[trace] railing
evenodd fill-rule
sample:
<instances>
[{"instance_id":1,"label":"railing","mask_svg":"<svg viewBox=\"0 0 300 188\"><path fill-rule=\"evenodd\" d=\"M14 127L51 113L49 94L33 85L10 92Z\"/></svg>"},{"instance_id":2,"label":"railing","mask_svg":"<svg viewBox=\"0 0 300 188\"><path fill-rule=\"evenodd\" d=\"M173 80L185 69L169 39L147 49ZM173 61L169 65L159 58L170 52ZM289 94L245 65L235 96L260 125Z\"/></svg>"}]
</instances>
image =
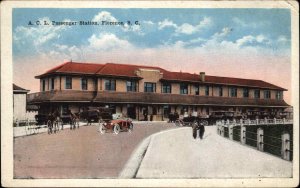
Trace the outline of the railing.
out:
<instances>
[{"instance_id":1,"label":"railing","mask_svg":"<svg viewBox=\"0 0 300 188\"><path fill-rule=\"evenodd\" d=\"M252 125L277 125L288 124L292 124L293 122L293 120L291 119L275 119L277 118L272 119L268 119L264 118L266 119L260 119L252 120L248 119L244 120L242 119L237 121L237 120L230 121L228 120L217 121L216 124L217 125L227 126L231 125L235 126Z\"/></svg>"},{"instance_id":2,"label":"railing","mask_svg":"<svg viewBox=\"0 0 300 188\"><path fill-rule=\"evenodd\" d=\"M16 129L15 131L17 131L18 128L18 131L22 131L23 128L23 132L24 130L26 135L31 135L40 133L40 129L42 128L46 128L48 126L37 125L37 122L34 120L27 119L25 120L20 120L16 119L13 124Z\"/></svg>"},{"instance_id":3,"label":"railing","mask_svg":"<svg viewBox=\"0 0 300 188\"><path fill-rule=\"evenodd\" d=\"M286 124L290 124L291 121L287 121L283 119L284 120L276 120L272 121L268 120L263 120L264 124L259 124L261 120L253 120L256 122L250 121L240 121L240 124L228 121L224 122L217 122L217 133L223 137L227 137L232 140L240 141L242 144L256 147L259 151L272 153L273 154L278 155L282 158L286 160L292 160L293 152L292 148L293 144L293 140L291 138L290 134L286 132L281 133L281 138L278 137L264 134L264 130L261 126L255 132L247 130L248 125L265 125L274 124L278 125L279 124L283 125ZM257 124L254 123L257 122ZM240 129L237 128L240 127Z\"/></svg>"}]
</instances>

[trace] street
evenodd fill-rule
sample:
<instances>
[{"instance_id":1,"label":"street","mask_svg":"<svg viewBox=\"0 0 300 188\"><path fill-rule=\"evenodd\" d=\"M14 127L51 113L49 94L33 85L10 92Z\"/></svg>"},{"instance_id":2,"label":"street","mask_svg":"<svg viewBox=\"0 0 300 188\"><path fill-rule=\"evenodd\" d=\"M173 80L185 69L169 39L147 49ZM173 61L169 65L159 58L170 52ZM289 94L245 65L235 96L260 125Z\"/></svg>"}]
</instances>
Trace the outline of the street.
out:
<instances>
[{"instance_id":1,"label":"street","mask_svg":"<svg viewBox=\"0 0 300 188\"><path fill-rule=\"evenodd\" d=\"M100 134L98 131L98 126L83 126L79 129L73 130L66 129L56 134L49 135L45 133L34 135L14 138L14 177L17 178L116 178L121 171L134 150L142 140L152 134L163 130L175 128L174 124L162 122L158 123L139 122L134 124L134 129L132 133L122 132L117 135L112 133Z\"/></svg>"}]
</instances>

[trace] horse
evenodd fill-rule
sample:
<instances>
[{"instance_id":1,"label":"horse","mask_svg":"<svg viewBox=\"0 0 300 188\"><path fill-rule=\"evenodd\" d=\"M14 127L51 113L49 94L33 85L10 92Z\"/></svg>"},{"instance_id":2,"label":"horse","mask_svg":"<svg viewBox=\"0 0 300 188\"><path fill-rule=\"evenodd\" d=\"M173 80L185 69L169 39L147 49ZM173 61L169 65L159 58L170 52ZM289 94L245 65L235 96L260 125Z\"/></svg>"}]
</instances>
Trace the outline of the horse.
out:
<instances>
[{"instance_id":1,"label":"horse","mask_svg":"<svg viewBox=\"0 0 300 188\"><path fill-rule=\"evenodd\" d=\"M53 126L55 119L54 113L49 113L49 115L47 117L47 122L48 134L52 134L53 132Z\"/></svg>"},{"instance_id":2,"label":"horse","mask_svg":"<svg viewBox=\"0 0 300 188\"><path fill-rule=\"evenodd\" d=\"M71 130L75 130L76 128L76 124L78 129L79 129L79 124L80 114L78 113L74 113L76 114L71 113L70 116L71 120L70 124L70 128Z\"/></svg>"},{"instance_id":3,"label":"horse","mask_svg":"<svg viewBox=\"0 0 300 188\"><path fill-rule=\"evenodd\" d=\"M59 125L60 119L60 115L57 109L53 114L54 118L53 125L54 131L55 133L59 131Z\"/></svg>"}]
</instances>

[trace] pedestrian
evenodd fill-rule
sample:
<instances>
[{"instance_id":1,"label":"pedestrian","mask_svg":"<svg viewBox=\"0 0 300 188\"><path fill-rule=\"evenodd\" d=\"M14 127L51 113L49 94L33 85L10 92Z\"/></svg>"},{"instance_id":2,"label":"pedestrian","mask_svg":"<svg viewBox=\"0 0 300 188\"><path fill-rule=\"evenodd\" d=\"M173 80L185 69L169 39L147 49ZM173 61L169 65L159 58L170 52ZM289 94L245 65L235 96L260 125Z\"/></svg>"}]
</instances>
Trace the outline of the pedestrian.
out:
<instances>
[{"instance_id":1,"label":"pedestrian","mask_svg":"<svg viewBox=\"0 0 300 188\"><path fill-rule=\"evenodd\" d=\"M205 122L201 121L199 123L199 135L200 139L202 139L205 131L204 123Z\"/></svg>"},{"instance_id":2,"label":"pedestrian","mask_svg":"<svg viewBox=\"0 0 300 188\"><path fill-rule=\"evenodd\" d=\"M194 139L196 139L198 134L197 135L199 128L199 121L195 121L192 126L192 134Z\"/></svg>"},{"instance_id":3,"label":"pedestrian","mask_svg":"<svg viewBox=\"0 0 300 188\"><path fill-rule=\"evenodd\" d=\"M196 139L199 134L199 138L202 139L205 131L204 122L200 120L196 120L192 127L193 138Z\"/></svg>"}]
</instances>

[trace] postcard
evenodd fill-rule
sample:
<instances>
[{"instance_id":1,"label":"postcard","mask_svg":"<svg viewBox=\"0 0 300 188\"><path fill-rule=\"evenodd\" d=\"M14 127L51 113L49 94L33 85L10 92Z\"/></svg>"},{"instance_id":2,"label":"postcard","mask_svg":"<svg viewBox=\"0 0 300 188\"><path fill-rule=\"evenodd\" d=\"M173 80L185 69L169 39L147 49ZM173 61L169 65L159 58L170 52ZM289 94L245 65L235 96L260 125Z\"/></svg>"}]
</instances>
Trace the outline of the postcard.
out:
<instances>
[{"instance_id":1,"label":"postcard","mask_svg":"<svg viewBox=\"0 0 300 188\"><path fill-rule=\"evenodd\" d=\"M294 1L208 1L108 1L104 2L52 1L3 1L1 5L1 140L2 185L11 187L62 186L93 186L134 187L139 186L198 187L247 186L270 187L274 186L293 187L299 185L299 61L299 5Z\"/></svg>"}]
</instances>

